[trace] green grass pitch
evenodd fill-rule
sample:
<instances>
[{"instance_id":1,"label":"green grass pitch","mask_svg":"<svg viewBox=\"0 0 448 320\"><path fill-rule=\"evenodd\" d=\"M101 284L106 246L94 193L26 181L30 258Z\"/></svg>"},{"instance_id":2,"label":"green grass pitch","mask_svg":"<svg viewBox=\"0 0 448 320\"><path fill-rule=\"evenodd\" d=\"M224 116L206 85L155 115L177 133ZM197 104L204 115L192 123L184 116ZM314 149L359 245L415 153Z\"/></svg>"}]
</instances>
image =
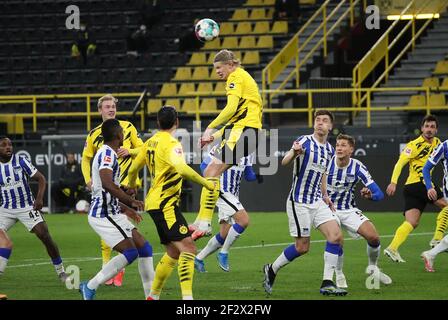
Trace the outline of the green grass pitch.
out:
<instances>
[{"instance_id":1,"label":"green grass pitch","mask_svg":"<svg viewBox=\"0 0 448 320\"><path fill-rule=\"evenodd\" d=\"M344 297L329 298L321 296L318 290L322 279L324 242L319 232L313 231L311 249L306 256L300 257L279 272L272 295L267 297L262 287L263 274L261 270L264 264L273 261L293 239L289 236L286 213L251 213L251 226L234 245L230 252L229 258L231 269L227 274L218 267L215 253L205 260L208 273L195 273L193 292L195 299L229 300L248 299L282 299L286 300L299 299L359 299L363 300L386 299L445 299L448 295L448 254L440 254L435 265L436 273L427 273L420 258L420 253L427 249L434 230L436 213L425 213L419 226L400 249L401 256L408 262L401 264L393 263L381 253L379 265L383 271L392 277L393 283L388 286L381 286L379 290L365 288L366 276L364 272L367 264L365 240L351 240L347 234L344 246L345 256L345 272L349 287L349 294ZM14 249L5 273L0 279L0 292L8 295L9 299L80 299L80 294L75 290L68 290L58 280L44 248L35 236L28 233L19 222L10 230L9 234L14 244ZM45 215L51 234L58 245L66 266L75 265L81 269L81 280L89 279L98 272L101 266L100 239L88 224L86 215ZM143 299L143 292L136 263L127 267L123 285L119 288L102 286L97 290L97 299ZM372 213L368 215L375 224L380 234L383 249L388 245L396 228L403 220L401 213ZM151 219L147 214L138 228L151 243L154 249L154 267L159 260L163 251ZM176 268L162 293L161 299L181 299ZM198 249L204 247L209 238L197 240ZM188 222L194 220L194 214L186 214ZM219 227L214 222L214 231Z\"/></svg>"}]
</instances>

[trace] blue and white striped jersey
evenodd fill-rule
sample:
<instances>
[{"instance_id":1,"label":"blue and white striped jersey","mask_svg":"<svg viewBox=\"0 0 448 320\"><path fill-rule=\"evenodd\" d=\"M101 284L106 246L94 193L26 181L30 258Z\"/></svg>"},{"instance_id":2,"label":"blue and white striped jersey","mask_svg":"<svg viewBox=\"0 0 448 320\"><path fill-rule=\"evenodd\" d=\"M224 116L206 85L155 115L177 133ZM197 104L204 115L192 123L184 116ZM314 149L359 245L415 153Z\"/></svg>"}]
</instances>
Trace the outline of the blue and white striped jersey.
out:
<instances>
[{"instance_id":1,"label":"blue and white striped jersey","mask_svg":"<svg viewBox=\"0 0 448 320\"><path fill-rule=\"evenodd\" d=\"M348 165L342 168L337 166L336 157L334 156L331 160L327 170L327 188L328 194L336 209L339 210L348 210L356 207L354 195L356 185L360 180L366 187L374 182L365 165L361 161L351 158Z\"/></svg>"},{"instance_id":2,"label":"blue and white striped jersey","mask_svg":"<svg viewBox=\"0 0 448 320\"><path fill-rule=\"evenodd\" d=\"M231 193L237 197L239 197L240 185L243 175L247 166L252 166L253 162L254 154L247 155L249 156L241 158L239 164L233 166L228 169L221 175L220 180L220 186L221 186L220 190L223 192L227 192Z\"/></svg>"},{"instance_id":3,"label":"blue and white striped jersey","mask_svg":"<svg viewBox=\"0 0 448 320\"><path fill-rule=\"evenodd\" d=\"M443 143L439 144L440 145L436 148L428 159L433 165L437 165L440 161L442 161L444 173L443 186L443 193L445 198L448 198L448 140L445 140Z\"/></svg>"},{"instance_id":4,"label":"blue and white striped jersey","mask_svg":"<svg viewBox=\"0 0 448 320\"><path fill-rule=\"evenodd\" d=\"M89 215L95 217L106 217L109 215L119 214L121 212L118 203L118 199L112 195L103 188L100 176L100 170L105 169L113 171L113 180L116 185L120 187L120 169L117 158L117 154L112 148L105 144L97 151L92 163L92 197Z\"/></svg>"},{"instance_id":5,"label":"blue and white striped jersey","mask_svg":"<svg viewBox=\"0 0 448 320\"><path fill-rule=\"evenodd\" d=\"M325 173L331 158L334 153L334 149L328 141L324 144L319 143L312 135L307 135L303 136L300 136L297 140L301 145L305 152L295 159L293 173L293 181L289 197L289 199L299 203L311 204L322 198L321 185L322 176Z\"/></svg>"},{"instance_id":6,"label":"blue and white striped jersey","mask_svg":"<svg viewBox=\"0 0 448 320\"><path fill-rule=\"evenodd\" d=\"M25 210L32 209L34 202L34 198L28 183L28 178L34 176L37 171L37 169L33 166L28 158L22 155L20 156L13 154L9 162L5 163L0 162L0 209L12 210L21 209Z\"/></svg>"}]
</instances>

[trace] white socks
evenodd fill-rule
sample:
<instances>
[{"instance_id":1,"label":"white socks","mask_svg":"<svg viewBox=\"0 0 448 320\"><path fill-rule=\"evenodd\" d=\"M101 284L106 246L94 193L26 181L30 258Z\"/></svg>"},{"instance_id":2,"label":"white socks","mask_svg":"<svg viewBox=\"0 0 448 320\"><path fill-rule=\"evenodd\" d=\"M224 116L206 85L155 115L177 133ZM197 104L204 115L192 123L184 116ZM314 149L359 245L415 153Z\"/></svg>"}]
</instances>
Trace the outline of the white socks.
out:
<instances>
[{"instance_id":1,"label":"white socks","mask_svg":"<svg viewBox=\"0 0 448 320\"><path fill-rule=\"evenodd\" d=\"M217 250L222 246L221 243L220 244L214 235L208 242L205 248L204 248L197 254L196 258L199 260L203 260L208 256Z\"/></svg>"},{"instance_id":2,"label":"white socks","mask_svg":"<svg viewBox=\"0 0 448 320\"><path fill-rule=\"evenodd\" d=\"M151 288L155 275L153 264L153 257L142 257L144 258L139 257L138 260L138 268L141 278L143 286L145 297L147 299L150 294Z\"/></svg>"},{"instance_id":3,"label":"white socks","mask_svg":"<svg viewBox=\"0 0 448 320\"><path fill-rule=\"evenodd\" d=\"M433 248L427 252L429 253L429 254L435 257L437 255L442 252L446 251L448 248L448 236L445 236L438 245Z\"/></svg>"},{"instance_id":4,"label":"white socks","mask_svg":"<svg viewBox=\"0 0 448 320\"><path fill-rule=\"evenodd\" d=\"M122 269L128 264L128 260L123 254L119 254L113 258L105 265L101 271L97 273L95 277L88 282L87 287L92 290L95 290L102 284L113 277Z\"/></svg>"},{"instance_id":5,"label":"white socks","mask_svg":"<svg viewBox=\"0 0 448 320\"><path fill-rule=\"evenodd\" d=\"M332 281L334 273L337 267L339 255L331 253L325 250L324 255L324 267L323 280L328 280Z\"/></svg>"},{"instance_id":6,"label":"white socks","mask_svg":"<svg viewBox=\"0 0 448 320\"><path fill-rule=\"evenodd\" d=\"M367 245L367 252L369 263L369 265L375 265L376 267L378 260L381 246L379 244L378 247L371 247L368 243Z\"/></svg>"}]
</instances>

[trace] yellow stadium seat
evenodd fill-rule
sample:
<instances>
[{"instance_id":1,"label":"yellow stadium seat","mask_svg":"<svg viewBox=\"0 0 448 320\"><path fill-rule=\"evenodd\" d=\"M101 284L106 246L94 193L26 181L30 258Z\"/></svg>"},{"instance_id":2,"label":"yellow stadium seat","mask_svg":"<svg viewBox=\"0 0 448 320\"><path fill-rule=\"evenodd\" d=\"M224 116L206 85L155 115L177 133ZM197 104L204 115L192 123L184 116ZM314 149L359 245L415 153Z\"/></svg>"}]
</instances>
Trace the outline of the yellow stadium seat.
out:
<instances>
[{"instance_id":1,"label":"yellow stadium seat","mask_svg":"<svg viewBox=\"0 0 448 320\"><path fill-rule=\"evenodd\" d=\"M255 9L252 9L249 19L252 20L262 20L266 19L265 10L264 8L259 8Z\"/></svg>"},{"instance_id":2,"label":"yellow stadium seat","mask_svg":"<svg viewBox=\"0 0 448 320\"><path fill-rule=\"evenodd\" d=\"M438 61L438 62L435 68L434 73L435 74L448 74L448 60L441 60L443 61Z\"/></svg>"},{"instance_id":3,"label":"yellow stadium seat","mask_svg":"<svg viewBox=\"0 0 448 320\"><path fill-rule=\"evenodd\" d=\"M245 6L260 6L264 5L264 1L262 0L247 0L247 3L246 1Z\"/></svg>"},{"instance_id":4,"label":"yellow stadium seat","mask_svg":"<svg viewBox=\"0 0 448 320\"><path fill-rule=\"evenodd\" d=\"M234 53L235 57L236 58L240 60L241 62L242 58L242 52L240 51L231 51Z\"/></svg>"},{"instance_id":5,"label":"yellow stadium seat","mask_svg":"<svg viewBox=\"0 0 448 320\"><path fill-rule=\"evenodd\" d=\"M421 95L412 95L409 101L408 105L411 106L418 107L422 107L426 105L426 100L425 96Z\"/></svg>"},{"instance_id":6,"label":"yellow stadium seat","mask_svg":"<svg viewBox=\"0 0 448 320\"><path fill-rule=\"evenodd\" d=\"M160 97L173 96L177 95L177 85L174 83L164 83L162 86L162 88L158 96Z\"/></svg>"},{"instance_id":7,"label":"yellow stadium seat","mask_svg":"<svg viewBox=\"0 0 448 320\"><path fill-rule=\"evenodd\" d=\"M157 113L162 106L162 102L161 99L149 99L147 105L147 111L150 113Z\"/></svg>"},{"instance_id":8,"label":"yellow stadium seat","mask_svg":"<svg viewBox=\"0 0 448 320\"><path fill-rule=\"evenodd\" d=\"M274 44L273 43L273 37L268 35L264 36L260 36L257 43L257 48L273 48Z\"/></svg>"},{"instance_id":9,"label":"yellow stadium seat","mask_svg":"<svg viewBox=\"0 0 448 320\"><path fill-rule=\"evenodd\" d=\"M202 99L200 106L200 110L217 110L217 102L215 98L204 98L206 99Z\"/></svg>"},{"instance_id":10,"label":"yellow stadium seat","mask_svg":"<svg viewBox=\"0 0 448 320\"><path fill-rule=\"evenodd\" d=\"M217 52L212 52L214 53L210 53L208 59L207 63L208 65L212 65L214 61L214 58Z\"/></svg>"},{"instance_id":11,"label":"yellow stadium seat","mask_svg":"<svg viewBox=\"0 0 448 320\"><path fill-rule=\"evenodd\" d=\"M195 84L193 83L182 83L180 86L178 93L179 96L185 96L189 94L190 93L195 91Z\"/></svg>"},{"instance_id":12,"label":"yellow stadium seat","mask_svg":"<svg viewBox=\"0 0 448 320\"><path fill-rule=\"evenodd\" d=\"M192 111L196 110L196 99L192 98L189 98L184 100L182 106L181 111Z\"/></svg>"},{"instance_id":13,"label":"yellow stadium seat","mask_svg":"<svg viewBox=\"0 0 448 320\"><path fill-rule=\"evenodd\" d=\"M255 26L253 32L255 34L266 34L270 32L269 22L267 21L259 21L255 23Z\"/></svg>"},{"instance_id":14,"label":"yellow stadium seat","mask_svg":"<svg viewBox=\"0 0 448 320\"><path fill-rule=\"evenodd\" d=\"M193 53L188 64L191 65L202 65L207 63L206 54L205 52L197 52Z\"/></svg>"},{"instance_id":15,"label":"yellow stadium seat","mask_svg":"<svg viewBox=\"0 0 448 320\"><path fill-rule=\"evenodd\" d=\"M193 72L192 79L195 80L208 80L209 78L209 72L208 67L196 67Z\"/></svg>"},{"instance_id":16,"label":"yellow stadium seat","mask_svg":"<svg viewBox=\"0 0 448 320\"><path fill-rule=\"evenodd\" d=\"M203 92L207 92L212 93L213 91L213 84L210 82L202 82L198 84L197 91L202 93Z\"/></svg>"},{"instance_id":17,"label":"yellow stadium seat","mask_svg":"<svg viewBox=\"0 0 448 320\"><path fill-rule=\"evenodd\" d=\"M439 87L439 79L435 77L431 77L429 78L425 78L423 82L423 87Z\"/></svg>"},{"instance_id":18,"label":"yellow stadium seat","mask_svg":"<svg viewBox=\"0 0 448 320\"><path fill-rule=\"evenodd\" d=\"M271 6L275 5L275 0L264 0L264 3L262 3L266 6Z\"/></svg>"},{"instance_id":19,"label":"yellow stadium seat","mask_svg":"<svg viewBox=\"0 0 448 320\"><path fill-rule=\"evenodd\" d=\"M229 49L233 49L238 48L238 37L225 37L222 44L222 48Z\"/></svg>"},{"instance_id":20,"label":"yellow stadium seat","mask_svg":"<svg viewBox=\"0 0 448 320\"><path fill-rule=\"evenodd\" d=\"M256 43L255 38L254 36L243 36L240 41L240 48L254 48L256 47Z\"/></svg>"},{"instance_id":21,"label":"yellow stadium seat","mask_svg":"<svg viewBox=\"0 0 448 320\"><path fill-rule=\"evenodd\" d=\"M230 22L224 22L220 24L220 34L221 36L226 35L230 35L234 34L234 24Z\"/></svg>"},{"instance_id":22,"label":"yellow stadium seat","mask_svg":"<svg viewBox=\"0 0 448 320\"><path fill-rule=\"evenodd\" d=\"M431 94L429 97L429 105L431 106L435 106L439 107L441 106L445 106L446 104L445 94L441 93L443 94Z\"/></svg>"},{"instance_id":23,"label":"yellow stadium seat","mask_svg":"<svg viewBox=\"0 0 448 320\"><path fill-rule=\"evenodd\" d=\"M274 22L271 32L272 33L278 34L283 33L287 33L288 31L288 25L287 21L278 21Z\"/></svg>"},{"instance_id":24,"label":"yellow stadium seat","mask_svg":"<svg viewBox=\"0 0 448 320\"><path fill-rule=\"evenodd\" d=\"M214 91L215 94L219 94L224 95L226 91L225 89L226 85L226 82L224 81L221 81L217 82L215 86Z\"/></svg>"},{"instance_id":25,"label":"yellow stadium seat","mask_svg":"<svg viewBox=\"0 0 448 320\"><path fill-rule=\"evenodd\" d=\"M203 48L202 49L206 50L219 49L221 47L220 44L220 39L219 37L211 41L206 42Z\"/></svg>"},{"instance_id":26,"label":"yellow stadium seat","mask_svg":"<svg viewBox=\"0 0 448 320\"><path fill-rule=\"evenodd\" d=\"M314 5L316 1L314 0L299 0L299 3L302 4L310 5Z\"/></svg>"},{"instance_id":27,"label":"yellow stadium seat","mask_svg":"<svg viewBox=\"0 0 448 320\"><path fill-rule=\"evenodd\" d=\"M243 58L242 63L243 65L250 64L258 64L260 63L260 59L259 52L257 51L247 51L244 56L244 60Z\"/></svg>"},{"instance_id":28,"label":"yellow stadium seat","mask_svg":"<svg viewBox=\"0 0 448 320\"><path fill-rule=\"evenodd\" d=\"M178 68L177 68L175 76L173 79L176 80L190 80L191 78L191 68L189 67L180 67Z\"/></svg>"},{"instance_id":29,"label":"yellow stadium seat","mask_svg":"<svg viewBox=\"0 0 448 320\"><path fill-rule=\"evenodd\" d=\"M448 77L445 77L442 83L441 87L444 88L448 88Z\"/></svg>"},{"instance_id":30,"label":"yellow stadium seat","mask_svg":"<svg viewBox=\"0 0 448 320\"><path fill-rule=\"evenodd\" d=\"M246 9L236 9L233 14L231 19L229 20L248 20L248 10Z\"/></svg>"},{"instance_id":31,"label":"yellow stadium seat","mask_svg":"<svg viewBox=\"0 0 448 320\"><path fill-rule=\"evenodd\" d=\"M239 35L246 34L250 34L252 31L252 27L250 22L240 22L238 23L237 24L237 28L236 26L235 34Z\"/></svg>"},{"instance_id":32,"label":"yellow stadium seat","mask_svg":"<svg viewBox=\"0 0 448 320\"><path fill-rule=\"evenodd\" d=\"M273 18L275 9L274 8L270 8L267 12L266 17L267 19L272 20Z\"/></svg>"},{"instance_id":33,"label":"yellow stadium seat","mask_svg":"<svg viewBox=\"0 0 448 320\"><path fill-rule=\"evenodd\" d=\"M173 106L178 110L180 109L181 103L180 104L180 99L175 99L171 98L173 99L168 99L165 101L165 105L169 106Z\"/></svg>"}]
</instances>

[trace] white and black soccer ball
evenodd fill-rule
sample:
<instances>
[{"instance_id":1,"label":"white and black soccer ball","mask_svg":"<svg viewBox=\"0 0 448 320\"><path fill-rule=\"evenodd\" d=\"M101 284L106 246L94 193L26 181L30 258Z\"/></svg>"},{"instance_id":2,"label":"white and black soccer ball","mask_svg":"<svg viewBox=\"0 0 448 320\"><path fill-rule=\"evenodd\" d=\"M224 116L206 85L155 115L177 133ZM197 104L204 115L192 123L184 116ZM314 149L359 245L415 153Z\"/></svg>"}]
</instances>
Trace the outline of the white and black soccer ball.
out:
<instances>
[{"instance_id":1,"label":"white and black soccer ball","mask_svg":"<svg viewBox=\"0 0 448 320\"><path fill-rule=\"evenodd\" d=\"M218 37L220 31L219 24L213 20L208 18L204 18L197 22L195 26L195 34L198 39L199 40L203 42L210 41L211 41Z\"/></svg>"}]
</instances>

